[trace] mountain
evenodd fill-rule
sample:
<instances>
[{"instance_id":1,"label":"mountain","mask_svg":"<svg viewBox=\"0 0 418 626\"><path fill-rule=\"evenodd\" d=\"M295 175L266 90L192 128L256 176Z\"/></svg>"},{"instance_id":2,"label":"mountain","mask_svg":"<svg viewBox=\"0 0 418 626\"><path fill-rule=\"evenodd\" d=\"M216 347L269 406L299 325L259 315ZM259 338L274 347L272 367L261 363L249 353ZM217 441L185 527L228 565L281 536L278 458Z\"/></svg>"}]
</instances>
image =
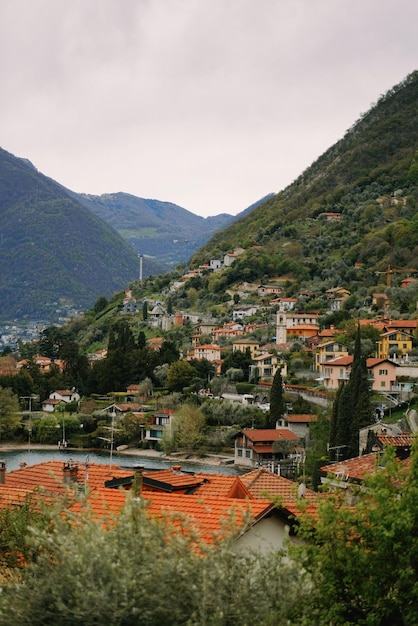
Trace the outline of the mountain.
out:
<instances>
[{"instance_id":1,"label":"mountain","mask_svg":"<svg viewBox=\"0 0 418 626\"><path fill-rule=\"evenodd\" d=\"M194 253L209 240L214 233L223 229L258 206L265 198L255 203L236 216L221 214L211 217L203 218L175 204L152 199L146 199L120 192L111 194L105 194L98 196L86 194L73 194L76 199L83 204L94 214L104 220L118 231L120 235L126 239L136 252L155 259L167 271L176 265L187 262L188 256ZM149 264L149 258L144 261L144 268Z\"/></svg>"},{"instance_id":2,"label":"mountain","mask_svg":"<svg viewBox=\"0 0 418 626\"><path fill-rule=\"evenodd\" d=\"M94 215L72 197L57 183L38 172L30 162L0 149L0 320L45 318L50 321L55 321L59 307L82 309L90 307L100 295L111 296L116 290L120 290L138 276L138 257L124 239L112 228Z\"/></svg>"},{"instance_id":3,"label":"mountain","mask_svg":"<svg viewBox=\"0 0 418 626\"><path fill-rule=\"evenodd\" d=\"M415 71L378 100L347 132L344 137L321 156L289 186L213 237L191 260L191 266L207 263L209 259L222 259L224 254L240 247L246 250L224 274L221 287L225 289L241 281L280 280L285 286L285 295L299 297L298 306L318 306L321 302L309 301L309 293L323 301L326 297L326 290L342 285L351 291L350 306L358 307L370 303L374 290L397 289L401 280L409 275L418 278L418 212L418 72ZM415 311L415 301L407 305L403 301L408 290L398 290L394 297L399 312Z\"/></svg>"}]
</instances>

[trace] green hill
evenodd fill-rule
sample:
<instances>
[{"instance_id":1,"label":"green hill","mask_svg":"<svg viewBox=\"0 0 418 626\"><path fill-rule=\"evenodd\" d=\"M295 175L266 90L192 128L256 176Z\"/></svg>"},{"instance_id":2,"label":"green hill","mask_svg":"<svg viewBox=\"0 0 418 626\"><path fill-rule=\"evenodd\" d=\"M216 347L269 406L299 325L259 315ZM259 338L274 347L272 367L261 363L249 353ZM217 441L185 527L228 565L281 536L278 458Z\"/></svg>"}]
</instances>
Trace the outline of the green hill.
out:
<instances>
[{"instance_id":1,"label":"green hill","mask_svg":"<svg viewBox=\"0 0 418 626\"><path fill-rule=\"evenodd\" d=\"M225 228L240 217L223 214L205 218L197 215L173 203L141 198L125 193L112 193L99 196L84 194L74 194L77 200L83 204L93 213L105 221L118 231L120 235L124 237L136 252L147 256L146 265L149 265L151 256L159 264L160 272L167 271L179 264L185 264L187 257L195 252L203 245L217 232ZM246 214L261 202L261 200L243 211L241 215ZM149 273L158 273L154 271Z\"/></svg>"},{"instance_id":2,"label":"green hill","mask_svg":"<svg viewBox=\"0 0 418 626\"><path fill-rule=\"evenodd\" d=\"M38 172L31 163L0 149L0 316L1 320L46 318L51 321L56 320L59 302L64 300L69 307L84 309L92 305L99 295L110 296L138 276L138 260L136 254L118 233L69 196L61 186Z\"/></svg>"},{"instance_id":3,"label":"green hill","mask_svg":"<svg viewBox=\"0 0 418 626\"><path fill-rule=\"evenodd\" d=\"M386 289L388 268L393 288L412 270L418 268L418 73L414 72L387 93L349 129L344 137L329 149L291 185L255 209L250 214L214 236L192 259L192 265L203 263L212 258L222 258L225 253L240 245L246 251L223 276L223 289L239 281L264 281L274 278L287 278L286 295L300 295L301 290L324 294L326 289L342 285L354 294L353 306L360 307L375 288Z\"/></svg>"}]
</instances>

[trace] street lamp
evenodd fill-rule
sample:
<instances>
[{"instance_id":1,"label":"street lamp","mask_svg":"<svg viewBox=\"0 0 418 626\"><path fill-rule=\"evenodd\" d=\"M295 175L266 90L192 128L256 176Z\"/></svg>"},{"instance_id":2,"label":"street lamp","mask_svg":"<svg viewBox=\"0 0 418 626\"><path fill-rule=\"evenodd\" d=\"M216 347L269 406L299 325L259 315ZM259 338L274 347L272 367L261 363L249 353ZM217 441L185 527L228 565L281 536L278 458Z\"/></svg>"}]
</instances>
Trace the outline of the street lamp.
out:
<instances>
[{"instance_id":1,"label":"street lamp","mask_svg":"<svg viewBox=\"0 0 418 626\"><path fill-rule=\"evenodd\" d=\"M62 447L66 449L67 445L65 430L65 407L66 406L63 405L59 406L59 408L60 413L61 411L62 429ZM60 449L61 445L61 442L58 442L58 446ZM60 428L59 424L57 427Z\"/></svg>"}]
</instances>

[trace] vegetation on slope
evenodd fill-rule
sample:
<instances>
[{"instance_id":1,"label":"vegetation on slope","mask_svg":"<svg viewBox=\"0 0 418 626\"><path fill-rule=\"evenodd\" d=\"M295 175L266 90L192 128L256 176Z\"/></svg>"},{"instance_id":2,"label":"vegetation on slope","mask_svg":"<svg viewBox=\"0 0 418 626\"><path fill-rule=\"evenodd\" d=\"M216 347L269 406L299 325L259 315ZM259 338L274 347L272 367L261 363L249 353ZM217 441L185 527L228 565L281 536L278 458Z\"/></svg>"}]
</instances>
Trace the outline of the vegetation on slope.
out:
<instances>
[{"instance_id":1,"label":"vegetation on slope","mask_svg":"<svg viewBox=\"0 0 418 626\"><path fill-rule=\"evenodd\" d=\"M387 286L385 272L389 267L415 269L418 255L418 72L414 72L386 94L348 131L343 139L329 149L290 186L223 231L219 233L193 257L193 264L200 264L212 258L223 258L224 254L241 245L246 251L227 275L226 287L236 281L238 274L246 280L261 280L288 275L294 280L293 293L303 284L307 288L319 287L323 290L342 284L361 298L368 295L367 287ZM325 213L338 213L339 220L328 220Z\"/></svg>"},{"instance_id":2,"label":"vegetation on slope","mask_svg":"<svg viewBox=\"0 0 418 626\"><path fill-rule=\"evenodd\" d=\"M78 308L88 308L101 293L110 296L116 290L121 289L138 275L138 263L136 255L121 236L69 196L61 186L39 173L31 164L0 149L0 214L2 227L0 253L0 319L28 318L53 317L59 299L63 298Z\"/></svg>"}]
</instances>

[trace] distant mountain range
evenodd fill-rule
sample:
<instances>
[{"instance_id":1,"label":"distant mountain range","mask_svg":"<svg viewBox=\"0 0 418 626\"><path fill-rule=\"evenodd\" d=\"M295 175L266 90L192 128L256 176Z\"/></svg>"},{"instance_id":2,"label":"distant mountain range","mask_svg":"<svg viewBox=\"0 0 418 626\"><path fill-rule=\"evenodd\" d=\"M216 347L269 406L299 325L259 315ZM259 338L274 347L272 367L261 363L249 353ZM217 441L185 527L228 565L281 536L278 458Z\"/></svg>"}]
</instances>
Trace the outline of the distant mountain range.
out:
<instances>
[{"instance_id":1,"label":"distant mountain range","mask_svg":"<svg viewBox=\"0 0 418 626\"><path fill-rule=\"evenodd\" d=\"M97 297L102 294L110 296L138 276L138 260L133 250L117 232L75 200L57 183L38 172L30 162L16 157L0 148L0 319L5 320L46 318L51 321L57 318L57 310L63 306L84 309L92 305Z\"/></svg>"},{"instance_id":2,"label":"distant mountain range","mask_svg":"<svg viewBox=\"0 0 418 626\"><path fill-rule=\"evenodd\" d=\"M238 218L226 214L205 219L171 203L149 200L122 193L94 196L74 193L41 173L26 159L19 158L0 148L0 320L45 319L54 323L64 311L87 310L100 295L111 296L139 277L138 253L143 255L143 277L164 273L180 262L185 264L188 256L194 252L215 233Z\"/></svg>"},{"instance_id":3,"label":"distant mountain range","mask_svg":"<svg viewBox=\"0 0 418 626\"><path fill-rule=\"evenodd\" d=\"M170 203L144 199L121 193L97 196L75 194L40 173L27 161L0 150L0 320L45 317L52 321L62 300L79 308L89 308L99 295L111 296L137 279L139 272L138 254L145 255L142 277L163 272L179 262L193 267L217 259L239 247L243 252L231 267L202 288L204 295L221 300L225 290L241 282L281 280L286 295L298 297L298 307L313 310L326 298L327 290L342 285L352 293L344 306L359 309L372 303L375 292L386 292L398 314L416 315L417 281L407 289L399 289L401 277L418 277L418 77L417 70L386 94L348 130L345 136L322 155L288 187L277 194L270 194L235 217L224 214L205 219Z\"/></svg>"},{"instance_id":4,"label":"distant mountain range","mask_svg":"<svg viewBox=\"0 0 418 626\"><path fill-rule=\"evenodd\" d=\"M115 193L98 196L83 194L73 194L75 198L93 213L105 221L118 231L121 236L125 238L137 253L153 258L161 267L161 272L179 264L186 264L189 255L193 254L215 234L247 214L270 196L266 196L237 215L222 214L212 217L203 218L175 204L152 199L146 199L123 193ZM144 269L149 262L148 258L144 264Z\"/></svg>"}]
</instances>

